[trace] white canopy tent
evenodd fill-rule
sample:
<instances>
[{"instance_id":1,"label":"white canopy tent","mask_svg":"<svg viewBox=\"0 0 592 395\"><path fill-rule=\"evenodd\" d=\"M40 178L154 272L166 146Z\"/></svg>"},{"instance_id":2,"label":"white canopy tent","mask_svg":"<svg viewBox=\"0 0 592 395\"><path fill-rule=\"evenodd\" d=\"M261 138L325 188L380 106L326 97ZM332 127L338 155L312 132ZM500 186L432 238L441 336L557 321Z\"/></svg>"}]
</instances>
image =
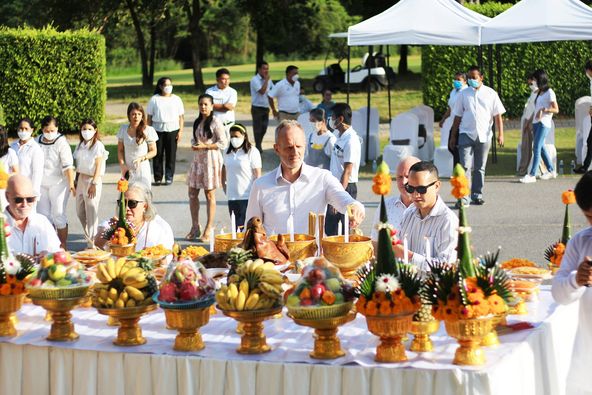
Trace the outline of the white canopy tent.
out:
<instances>
[{"instance_id":1,"label":"white canopy tent","mask_svg":"<svg viewBox=\"0 0 592 395\"><path fill-rule=\"evenodd\" d=\"M481 30L481 44L497 44L571 40L592 40L592 9L578 0L523 0L484 24Z\"/></svg>"},{"instance_id":2,"label":"white canopy tent","mask_svg":"<svg viewBox=\"0 0 592 395\"><path fill-rule=\"evenodd\" d=\"M491 19L471 10L452 0L402 0L384 12L348 28L348 45L352 46L361 45L396 45L400 44L415 45L479 45L481 40L480 31L482 25Z\"/></svg>"}]
</instances>

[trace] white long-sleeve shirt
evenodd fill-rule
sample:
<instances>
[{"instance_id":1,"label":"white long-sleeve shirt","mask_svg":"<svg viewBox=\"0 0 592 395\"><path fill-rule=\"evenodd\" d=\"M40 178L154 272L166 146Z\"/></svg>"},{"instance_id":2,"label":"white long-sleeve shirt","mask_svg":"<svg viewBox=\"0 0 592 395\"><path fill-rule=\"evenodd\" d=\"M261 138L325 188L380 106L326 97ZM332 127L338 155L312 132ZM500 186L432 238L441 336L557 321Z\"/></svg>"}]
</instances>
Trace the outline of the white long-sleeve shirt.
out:
<instances>
[{"instance_id":1,"label":"white long-sleeve shirt","mask_svg":"<svg viewBox=\"0 0 592 395\"><path fill-rule=\"evenodd\" d=\"M581 287L577 285L575 278L577 269L587 256L592 257L592 226L580 231L569 241L559 270L553 278L552 287L552 294L557 303L568 304L579 301L578 327L573 348L572 358L567 380L570 388L590 391L590 368L592 361L592 287ZM565 347L571 347L567 343Z\"/></svg>"},{"instance_id":2,"label":"white long-sleeve shirt","mask_svg":"<svg viewBox=\"0 0 592 395\"><path fill-rule=\"evenodd\" d=\"M33 185L34 191L38 197L40 194L40 188L43 177L44 169L44 155L43 151L34 138L30 138L27 142L21 145L17 139L11 146L16 152L19 159L19 173L29 178Z\"/></svg>"},{"instance_id":3,"label":"white long-sleeve shirt","mask_svg":"<svg viewBox=\"0 0 592 395\"><path fill-rule=\"evenodd\" d=\"M308 233L308 217L310 212L317 213L325 213L328 203L337 209L340 213L344 213L348 205L355 204L364 209L363 205L352 198L344 189L337 179L327 170L313 167L303 163L300 177L292 183L283 178L280 166L254 181L249 198L246 216L246 221L255 216L261 217L267 233L288 233L287 225L288 219L292 213L295 233Z\"/></svg>"}]
</instances>

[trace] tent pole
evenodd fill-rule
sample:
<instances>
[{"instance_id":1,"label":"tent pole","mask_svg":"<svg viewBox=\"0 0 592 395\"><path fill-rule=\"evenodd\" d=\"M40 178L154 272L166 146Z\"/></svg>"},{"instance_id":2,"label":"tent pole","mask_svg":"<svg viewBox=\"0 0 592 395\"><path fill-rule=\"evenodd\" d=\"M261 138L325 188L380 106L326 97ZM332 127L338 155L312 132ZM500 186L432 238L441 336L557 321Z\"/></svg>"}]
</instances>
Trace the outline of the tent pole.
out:
<instances>
[{"instance_id":1,"label":"tent pole","mask_svg":"<svg viewBox=\"0 0 592 395\"><path fill-rule=\"evenodd\" d=\"M501 101L503 102L502 81L502 73L503 71L502 56L501 52L502 46L501 44L496 44L495 48L496 50L496 67L497 87L497 91Z\"/></svg>"},{"instance_id":2,"label":"tent pole","mask_svg":"<svg viewBox=\"0 0 592 395\"><path fill-rule=\"evenodd\" d=\"M493 75L494 71L493 47L494 45L490 44L488 46L488 80L487 78L488 83L492 89L495 89L495 80ZM492 148L492 163L495 164L497 163L497 152L496 133L495 122L492 127L492 140L491 144Z\"/></svg>"},{"instance_id":3,"label":"tent pole","mask_svg":"<svg viewBox=\"0 0 592 395\"><path fill-rule=\"evenodd\" d=\"M369 156L369 147L370 125L370 121L371 99L371 90L372 86L371 73L372 68L374 65L375 59L373 59L373 46L368 46L369 57L368 58L370 61L368 66L367 87L367 108L366 131L366 137L365 152L365 156L366 162L368 162Z\"/></svg>"},{"instance_id":4,"label":"tent pole","mask_svg":"<svg viewBox=\"0 0 592 395\"><path fill-rule=\"evenodd\" d=\"M388 105L389 123L391 119L392 118L391 105L391 88L390 79L388 73L387 74L387 83L388 101ZM390 49L389 51L390 46L388 45L386 46L387 58L387 71L390 67Z\"/></svg>"},{"instance_id":5,"label":"tent pole","mask_svg":"<svg viewBox=\"0 0 592 395\"><path fill-rule=\"evenodd\" d=\"M481 45L480 44L477 48L477 63L480 70L483 70L483 50Z\"/></svg>"},{"instance_id":6,"label":"tent pole","mask_svg":"<svg viewBox=\"0 0 592 395\"><path fill-rule=\"evenodd\" d=\"M350 64L351 52L351 48L348 44L347 55L347 67L346 80L347 84L346 93L346 101L349 106L350 90Z\"/></svg>"}]
</instances>

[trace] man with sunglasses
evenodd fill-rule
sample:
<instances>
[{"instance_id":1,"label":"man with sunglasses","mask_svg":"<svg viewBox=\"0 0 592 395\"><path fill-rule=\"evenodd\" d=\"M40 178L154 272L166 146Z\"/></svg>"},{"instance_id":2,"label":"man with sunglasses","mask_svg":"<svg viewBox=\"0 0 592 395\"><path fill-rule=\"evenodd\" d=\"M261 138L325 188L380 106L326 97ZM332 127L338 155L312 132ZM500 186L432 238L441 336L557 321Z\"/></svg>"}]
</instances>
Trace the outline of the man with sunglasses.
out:
<instances>
[{"instance_id":1,"label":"man with sunglasses","mask_svg":"<svg viewBox=\"0 0 592 395\"><path fill-rule=\"evenodd\" d=\"M449 209L439 195L441 185L437 168L430 162L422 161L411 166L407 183L405 187L413 202L413 206L406 210L401 221L399 236L402 239L407 238L409 249L408 258L411 263L423 270L427 269L426 244L430 245L430 258L434 258L444 262L454 262L456 258L456 251L459 221L455 214ZM397 258L404 259L404 246L400 244L393 247Z\"/></svg>"},{"instance_id":2,"label":"man with sunglasses","mask_svg":"<svg viewBox=\"0 0 592 395\"><path fill-rule=\"evenodd\" d=\"M45 216L39 214L33 209L37 198L34 193L32 183L28 177L17 174L9 178L6 191L6 196L8 203L4 213L11 235L7 240L8 245L11 251L15 254L23 253L35 256L43 252L55 252L60 250L60 241L57 236L56 230Z\"/></svg>"}]
</instances>

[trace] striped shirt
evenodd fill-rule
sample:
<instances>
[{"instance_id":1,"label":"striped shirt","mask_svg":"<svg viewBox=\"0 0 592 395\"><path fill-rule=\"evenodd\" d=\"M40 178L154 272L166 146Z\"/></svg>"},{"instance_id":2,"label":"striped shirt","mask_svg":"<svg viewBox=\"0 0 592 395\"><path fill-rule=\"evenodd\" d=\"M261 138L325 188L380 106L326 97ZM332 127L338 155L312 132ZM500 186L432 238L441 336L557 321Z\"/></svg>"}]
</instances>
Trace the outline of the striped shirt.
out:
<instances>
[{"instance_id":1,"label":"striped shirt","mask_svg":"<svg viewBox=\"0 0 592 395\"><path fill-rule=\"evenodd\" d=\"M401 221L401 227L398 235L402 240L406 235L408 242L409 250L413 252L411 262L419 268L423 270L427 269L425 253L426 237L428 238L431 246L431 257L446 262L456 262L456 251L458 236L458 231L459 221L457 217L445 204L439 195L437 200L431 211L425 218L421 218L419 210L414 206L410 206L405 212Z\"/></svg>"}]
</instances>

